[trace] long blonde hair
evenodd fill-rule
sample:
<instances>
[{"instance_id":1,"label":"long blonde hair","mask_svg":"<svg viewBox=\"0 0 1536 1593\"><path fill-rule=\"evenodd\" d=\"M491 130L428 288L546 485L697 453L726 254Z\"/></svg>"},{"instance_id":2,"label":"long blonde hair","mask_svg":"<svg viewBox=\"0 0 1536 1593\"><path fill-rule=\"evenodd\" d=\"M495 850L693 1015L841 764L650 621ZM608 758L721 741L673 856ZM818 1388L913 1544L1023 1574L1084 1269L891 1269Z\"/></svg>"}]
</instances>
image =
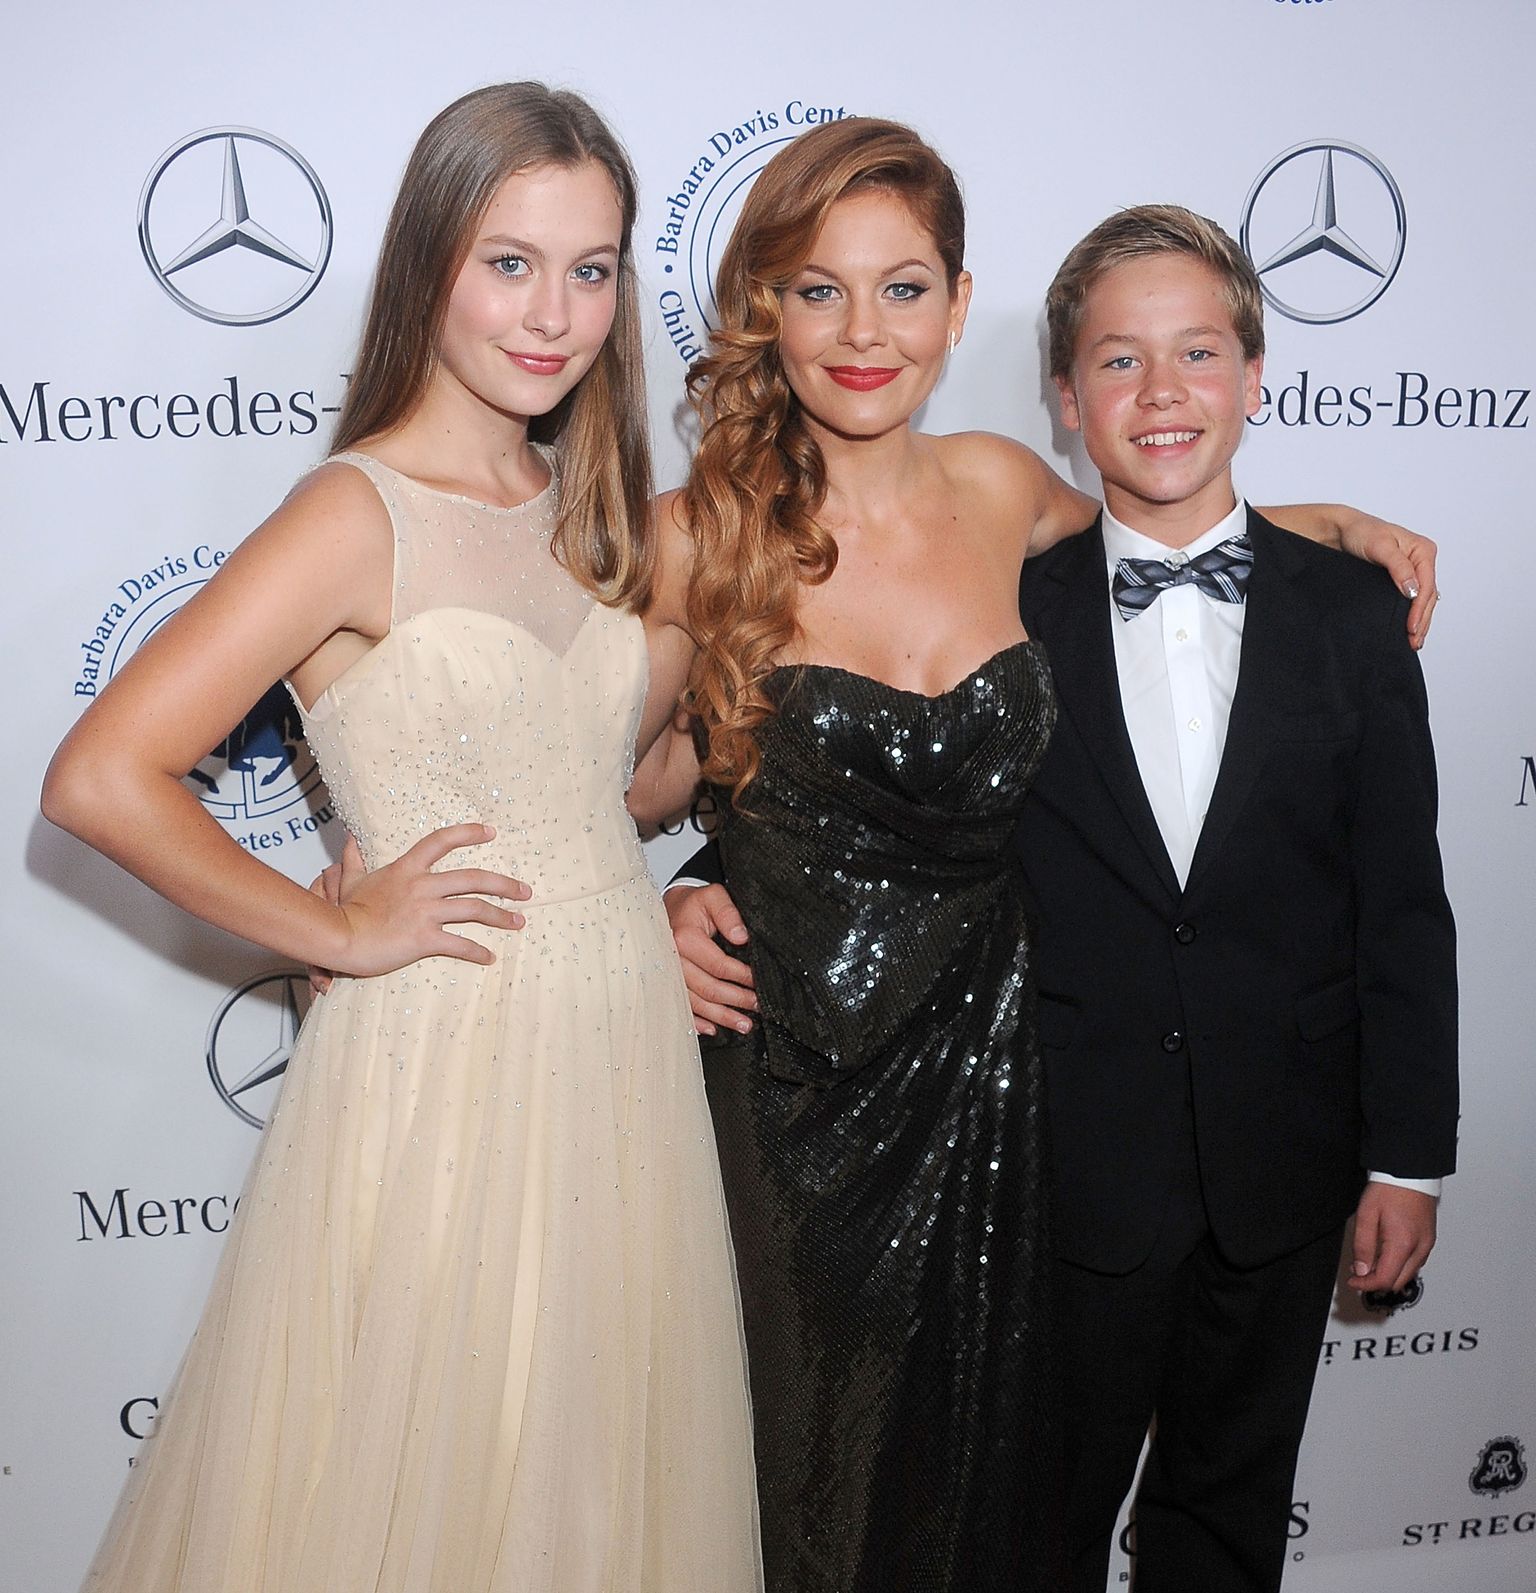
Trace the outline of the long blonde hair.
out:
<instances>
[{"instance_id":1,"label":"long blonde hair","mask_svg":"<svg viewBox=\"0 0 1536 1593\"><path fill-rule=\"evenodd\" d=\"M552 547L563 564L605 603L640 608L650 599L656 556L651 506L652 481L639 306L632 247L638 188L628 157L611 129L582 97L535 82L516 82L477 89L448 106L423 130L407 165L384 236L358 357L332 444L337 453L405 423L420 405L434 370L450 294L489 202L509 175L543 165L571 169L591 160L608 172L620 204L622 227L615 320L597 360L558 407L530 424L530 437L554 445L561 482L559 517Z\"/></svg>"},{"instance_id":2,"label":"long blonde hair","mask_svg":"<svg viewBox=\"0 0 1536 1593\"><path fill-rule=\"evenodd\" d=\"M704 427L682 499L694 546L688 620L701 649L693 680L692 705L707 735L704 777L732 788L737 804L761 765L756 732L776 711L765 684L778 654L796 637L799 587L826 581L837 565L837 545L818 521L828 487L825 461L785 377L778 350L782 324L780 294L803 267L833 205L853 193L884 190L900 198L933 239L952 292L963 268L964 209L955 177L943 160L907 126L874 118L851 118L809 130L774 156L755 181L724 252L715 288L720 320L707 356L694 364L687 378L688 395Z\"/></svg>"}]
</instances>

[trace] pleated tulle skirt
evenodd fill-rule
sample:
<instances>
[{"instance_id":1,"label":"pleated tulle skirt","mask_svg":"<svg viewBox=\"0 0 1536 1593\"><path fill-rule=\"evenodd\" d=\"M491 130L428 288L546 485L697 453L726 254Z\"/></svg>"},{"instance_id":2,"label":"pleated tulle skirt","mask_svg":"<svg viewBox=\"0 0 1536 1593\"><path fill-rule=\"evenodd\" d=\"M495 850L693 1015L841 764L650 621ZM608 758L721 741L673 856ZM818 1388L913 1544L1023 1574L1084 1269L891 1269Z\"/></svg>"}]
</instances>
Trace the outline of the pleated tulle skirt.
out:
<instances>
[{"instance_id":1,"label":"pleated tulle skirt","mask_svg":"<svg viewBox=\"0 0 1536 1593\"><path fill-rule=\"evenodd\" d=\"M727 1593L761 1587L749 1416L732 1258L697 1053L664 917L649 881L640 877L602 893L530 908L524 932L491 935L499 961L489 969L439 958L381 979L337 981L303 1028L200 1325L85 1585L93 1593Z\"/></svg>"}]
</instances>

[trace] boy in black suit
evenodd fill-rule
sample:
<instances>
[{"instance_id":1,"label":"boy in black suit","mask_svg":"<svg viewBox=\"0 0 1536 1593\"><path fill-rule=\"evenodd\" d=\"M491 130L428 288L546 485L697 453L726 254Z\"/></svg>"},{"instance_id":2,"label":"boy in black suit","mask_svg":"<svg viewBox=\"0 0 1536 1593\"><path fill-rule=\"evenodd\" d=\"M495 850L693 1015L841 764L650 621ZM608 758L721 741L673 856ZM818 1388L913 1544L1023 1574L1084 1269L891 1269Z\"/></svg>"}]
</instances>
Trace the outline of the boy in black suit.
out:
<instances>
[{"instance_id":1,"label":"boy in black suit","mask_svg":"<svg viewBox=\"0 0 1536 1593\"><path fill-rule=\"evenodd\" d=\"M1422 678L1404 632L1404 605L1380 572L1279 531L1234 497L1230 463L1258 401L1263 342L1260 288L1248 259L1217 226L1173 206L1114 215L1071 251L1047 297L1052 366L1064 413L1104 479L1101 524L1025 565L1020 609L1051 657L1062 713L1018 838L1020 862L1042 922L1037 964L1058 1177L1076 1588L1103 1590L1113 1524L1150 1420L1156 1431L1137 1499L1137 1593L1242 1593L1280 1587L1293 1474L1347 1217L1356 1215L1349 1282L1355 1290L1406 1288L1433 1245L1438 1178L1453 1169L1456 1116L1454 932L1435 837L1436 781Z\"/></svg>"},{"instance_id":2,"label":"boy in black suit","mask_svg":"<svg viewBox=\"0 0 1536 1593\"><path fill-rule=\"evenodd\" d=\"M1095 527L1026 562L1019 601L1027 629L1046 643L1062 711L1017 837L1020 868L1040 921L1036 963L1057 1175L1074 1593L1103 1593L1114 1524L1150 1424L1156 1431L1137 1499L1137 1593L1274 1593L1283 1573L1291 1485L1346 1220L1355 1213L1349 1284L1358 1290L1406 1288L1433 1244L1439 1178L1453 1169L1456 1110L1454 933L1435 841L1436 783L1422 680L1406 634L1405 605L1382 572L1280 531L1235 498L1230 464L1260 396L1263 306L1253 267L1219 227L1174 206L1116 214L1074 248L1049 291L1051 362L1068 427L1080 431L1104 482L1106 512ZM724 960L698 973L730 983L746 970ZM746 937L733 913L716 919L739 945ZM668 900L679 931L682 893Z\"/></svg>"}]
</instances>

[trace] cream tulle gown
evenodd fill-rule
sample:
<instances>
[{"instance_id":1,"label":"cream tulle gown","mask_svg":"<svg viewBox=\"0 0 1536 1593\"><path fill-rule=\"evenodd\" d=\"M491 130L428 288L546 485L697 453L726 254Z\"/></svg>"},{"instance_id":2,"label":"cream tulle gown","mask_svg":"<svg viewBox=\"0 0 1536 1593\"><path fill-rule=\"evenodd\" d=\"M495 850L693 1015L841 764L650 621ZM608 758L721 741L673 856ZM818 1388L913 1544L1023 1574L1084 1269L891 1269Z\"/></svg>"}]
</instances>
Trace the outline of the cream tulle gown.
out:
<instances>
[{"instance_id":1,"label":"cream tulle gown","mask_svg":"<svg viewBox=\"0 0 1536 1593\"><path fill-rule=\"evenodd\" d=\"M469 929L498 953L492 968L436 958L383 978L338 980L303 1027L197 1334L85 1586L93 1593L741 1593L761 1587L746 1383L729 1239L694 1038L666 921L622 801L647 674L639 620L596 604L550 556L555 490L508 511L438 492L359 455L341 455L374 482L395 524L394 628L313 705L306 728L340 813L375 867L438 826L477 819L497 826L495 842L447 860L493 866L531 884L523 932Z\"/></svg>"}]
</instances>

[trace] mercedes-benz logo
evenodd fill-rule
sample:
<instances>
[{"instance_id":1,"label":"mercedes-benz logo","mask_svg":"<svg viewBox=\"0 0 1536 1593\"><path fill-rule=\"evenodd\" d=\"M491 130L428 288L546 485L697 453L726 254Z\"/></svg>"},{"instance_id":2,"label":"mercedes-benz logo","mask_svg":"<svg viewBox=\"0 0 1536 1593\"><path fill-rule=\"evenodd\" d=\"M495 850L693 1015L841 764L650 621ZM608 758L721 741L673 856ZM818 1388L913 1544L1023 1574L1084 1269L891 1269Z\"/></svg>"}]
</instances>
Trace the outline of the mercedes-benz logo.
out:
<instances>
[{"instance_id":1,"label":"mercedes-benz logo","mask_svg":"<svg viewBox=\"0 0 1536 1593\"><path fill-rule=\"evenodd\" d=\"M329 264L333 229L330 202L313 168L294 148L269 134L249 128L228 126L201 130L178 141L156 161L145 182L138 206L138 233L144 257L156 280L170 297L195 316L224 325L261 325L291 312L314 290ZM247 194L248 180L262 220L253 217ZM222 191L215 213L214 198L221 163Z\"/></svg>"},{"instance_id":2,"label":"mercedes-benz logo","mask_svg":"<svg viewBox=\"0 0 1536 1593\"><path fill-rule=\"evenodd\" d=\"M234 989L220 1004L212 1018L206 1039L206 1061L210 1079L221 1098L242 1120L259 1129L265 1126L310 998L307 977L293 969L260 974Z\"/></svg>"},{"instance_id":3,"label":"mercedes-benz logo","mask_svg":"<svg viewBox=\"0 0 1536 1593\"><path fill-rule=\"evenodd\" d=\"M1313 140L1296 145L1273 159L1258 176L1244 201L1239 242L1256 267L1266 301L1286 317L1309 324L1336 324L1361 313L1385 293L1401 264L1406 238L1406 212L1398 185L1382 161L1362 147L1336 140ZM1341 223L1340 191L1344 193L1348 229ZM1296 222L1305 215L1310 199L1311 219L1298 229Z\"/></svg>"}]
</instances>

